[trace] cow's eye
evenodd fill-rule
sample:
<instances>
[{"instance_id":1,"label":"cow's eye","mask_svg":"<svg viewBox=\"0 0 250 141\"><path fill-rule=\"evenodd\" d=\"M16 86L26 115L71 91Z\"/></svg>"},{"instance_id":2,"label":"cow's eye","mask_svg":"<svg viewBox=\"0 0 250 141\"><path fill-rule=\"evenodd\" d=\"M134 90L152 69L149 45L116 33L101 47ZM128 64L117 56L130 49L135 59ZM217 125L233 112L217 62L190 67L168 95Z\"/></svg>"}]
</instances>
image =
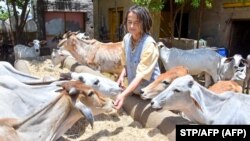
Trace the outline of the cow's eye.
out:
<instances>
[{"instance_id":1,"label":"cow's eye","mask_svg":"<svg viewBox=\"0 0 250 141\"><path fill-rule=\"evenodd\" d=\"M177 93L179 93L181 91L177 89L172 90Z\"/></svg>"},{"instance_id":2,"label":"cow's eye","mask_svg":"<svg viewBox=\"0 0 250 141\"><path fill-rule=\"evenodd\" d=\"M100 81L99 80L98 78L94 83L94 85L98 85Z\"/></svg>"},{"instance_id":3,"label":"cow's eye","mask_svg":"<svg viewBox=\"0 0 250 141\"><path fill-rule=\"evenodd\" d=\"M166 81L162 81L162 83L168 86L170 85L170 83Z\"/></svg>"},{"instance_id":4,"label":"cow's eye","mask_svg":"<svg viewBox=\"0 0 250 141\"><path fill-rule=\"evenodd\" d=\"M95 93L92 91L91 90L88 94L89 97L93 95Z\"/></svg>"},{"instance_id":5,"label":"cow's eye","mask_svg":"<svg viewBox=\"0 0 250 141\"><path fill-rule=\"evenodd\" d=\"M78 79L82 82L85 83L85 81L83 77L81 75Z\"/></svg>"}]
</instances>

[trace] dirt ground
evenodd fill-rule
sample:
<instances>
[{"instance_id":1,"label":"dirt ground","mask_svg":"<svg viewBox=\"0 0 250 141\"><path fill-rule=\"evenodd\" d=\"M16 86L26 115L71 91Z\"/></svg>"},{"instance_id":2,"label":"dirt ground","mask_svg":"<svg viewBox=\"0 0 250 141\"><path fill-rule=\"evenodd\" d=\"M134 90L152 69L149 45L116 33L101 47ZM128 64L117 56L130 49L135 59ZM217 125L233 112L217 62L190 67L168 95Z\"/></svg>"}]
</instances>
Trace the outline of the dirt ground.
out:
<instances>
[{"instance_id":1,"label":"dirt ground","mask_svg":"<svg viewBox=\"0 0 250 141\"><path fill-rule=\"evenodd\" d=\"M143 128L141 124L135 121L128 115L127 115L125 111L121 110L117 115L108 115L102 114L95 116L95 120L93 130L91 126L82 118L69 129L58 141L143 141L168 141L167 136L161 134L159 129L153 128ZM59 74L63 72L69 72L69 69L62 69L58 66L54 67L52 64L50 59L46 59L43 61L35 61L37 60L30 61L28 66L32 74L39 77L50 76L57 78L59 78Z\"/></svg>"}]
</instances>

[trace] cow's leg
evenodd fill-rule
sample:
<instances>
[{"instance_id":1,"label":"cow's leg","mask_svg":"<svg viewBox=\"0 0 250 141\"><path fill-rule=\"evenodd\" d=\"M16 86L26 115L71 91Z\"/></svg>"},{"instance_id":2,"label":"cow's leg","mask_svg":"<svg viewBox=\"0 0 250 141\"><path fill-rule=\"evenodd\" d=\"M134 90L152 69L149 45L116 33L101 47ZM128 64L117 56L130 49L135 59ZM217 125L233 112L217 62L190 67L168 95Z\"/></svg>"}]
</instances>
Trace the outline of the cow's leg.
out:
<instances>
[{"instance_id":1,"label":"cow's leg","mask_svg":"<svg viewBox=\"0 0 250 141\"><path fill-rule=\"evenodd\" d=\"M249 94L249 90L250 80L248 77L246 84L247 82L247 88L246 93Z\"/></svg>"},{"instance_id":2,"label":"cow's leg","mask_svg":"<svg viewBox=\"0 0 250 141\"><path fill-rule=\"evenodd\" d=\"M205 73L205 87L207 88L211 85L212 81L211 83L211 77L206 71ZM213 77L213 79L214 79L214 78Z\"/></svg>"},{"instance_id":3,"label":"cow's leg","mask_svg":"<svg viewBox=\"0 0 250 141\"><path fill-rule=\"evenodd\" d=\"M242 93L244 93L245 88L246 90L247 81L249 80L245 79L243 82L242 89Z\"/></svg>"}]
</instances>

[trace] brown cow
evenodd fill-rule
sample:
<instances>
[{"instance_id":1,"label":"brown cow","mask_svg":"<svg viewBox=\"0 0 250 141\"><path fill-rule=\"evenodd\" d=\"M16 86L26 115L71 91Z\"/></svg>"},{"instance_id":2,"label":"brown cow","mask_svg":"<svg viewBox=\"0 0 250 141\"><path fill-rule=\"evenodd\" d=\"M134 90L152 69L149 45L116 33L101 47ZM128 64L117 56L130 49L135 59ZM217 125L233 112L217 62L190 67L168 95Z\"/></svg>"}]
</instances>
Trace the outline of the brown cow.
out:
<instances>
[{"instance_id":1,"label":"brown cow","mask_svg":"<svg viewBox=\"0 0 250 141\"><path fill-rule=\"evenodd\" d=\"M67 36L59 42L58 47L62 47L67 50L71 53L73 57L75 57L77 61L81 64L87 65L93 69L96 69L102 72L106 72L111 73L120 74L122 70L121 59L123 53L122 42L112 43L103 43L98 41L94 39L90 40L81 39L77 37L77 33L73 32L69 33L67 33Z\"/></svg>"},{"instance_id":2,"label":"brown cow","mask_svg":"<svg viewBox=\"0 0 250 141\"><path fill-rule=\"evenodd\" d=\"M55 82L49 85L43 85L35 86L27 85L14 78L14 77L2 75L0 81L0 91L2 92L0 96L0 140L17 141L41 141L56 140L63 134L77 121L82 117L82 113L91 124L93 126L94 119L91 110L82 102L86 102L90 106L102 109L103 112L109 112L112 107L108 109L109 105L105 102L105 98L99 97L97 93L92 89L85 86L82 82L78 81Z\"/></svg>"},{"instance_id":3,"label":"brown cow","mask_svg":"<svg viewBox=\"0 0 250 141\"><path fill-rule=\"evenodd\" d=\"M218 94L228 91L231 91L240 93L242 92L242 88L239 84L232 80L228 80L230 81L219 81L213 85L209 87L209 91L210 90Z\"/></svg>"},{"instance_id":4,"label":"brown cow","mask_svg":"<svg viewBox=\"0 0 250 141\"><path fill-rule=\"evenodd\" d=\"M79 81L71 81L63 84L62 86L67 89L74 88L75 88L76 93L81 93L84 95L78 95L80 96L79 98L86 106L90 107L94 115L96 115L102 113L113 113L117 111L113 108L113 100L110 98L106 97L102 94L95 90L91 87L86 85L82 82L78 80Z\"/></svg>"},{"instance_id":5,"label":"brown cow","mask_svg":"<svg viewBox=\"0 0 250 141\"><path fill-rule=\"evenodd\" d=\"M141 90L141 98L145 100L146 99L151 99L167 88L173 80L181 76L188 74L188 69L182 66L177 66L172 68L159 76L158 77L157 79L146 87Z\"/></svg>"}]
</instances>

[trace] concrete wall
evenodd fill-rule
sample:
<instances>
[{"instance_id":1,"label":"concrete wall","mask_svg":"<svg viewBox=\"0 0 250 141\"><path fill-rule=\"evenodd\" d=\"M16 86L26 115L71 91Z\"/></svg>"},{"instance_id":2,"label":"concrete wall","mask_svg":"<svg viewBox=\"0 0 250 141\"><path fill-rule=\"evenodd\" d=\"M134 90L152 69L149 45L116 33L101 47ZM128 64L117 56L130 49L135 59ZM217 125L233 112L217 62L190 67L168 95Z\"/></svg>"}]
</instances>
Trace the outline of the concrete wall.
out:
<instances>
[{"instance_id":1,"label":"concrete wall","mask_svg":"<svg viewBox=\"0 0 250 141\"><path fill-rule=\"evenodd\" d=\"M94 14L94 31L95 35L94 36L97 40L99 37L100 29L102 24L106 24L105 25L108 31L109 29L108 18L108 14L109 8L121 7L125 8L123 10L123 20L126 13L130 6L134 5L131 0L93 0ZM153 19L153 25L151 33L154 38L157 39L159 35L160 17L160 13L151 13L151 15ZM103 21L105 23L102 23L102 19Z\"/></svg>"},{"instance_id":2,"label":"concrete wall","mask_svg":"<svg viewBox=\"0 0 250 141\"><path fill-rule=\"evenodd\" d=\"M227 0L223 0L221 1L214 1L213 6L211 9L206 9L203 16L201 30L201 37L204 39L209 39L208 44L212 45L213 46L224 47L228 47L229 43L230 34L230 30L232 25L232 20L250 20L250 7L232 8L223 8L223 3L228 2ZM188 34L189 38L197 39L198 19L198 11L197 9L190 11L189 20L189 27Z\"/></svg>"},{"instance_id":3,"label":"concrete wall","mask_svg":"<svg viewBox=\"0 0 250 141\"><path fill-rule=\"evenodd\" d=\"M86 19L84 19L85 23L85 30L91 37L95 36L92 34L94 34L93 15L93 4L92 0L79 0L65 1L47 0L49 1L45 2L47 4L47 8L46 11L49 12L77 12L86 13ZM36 4L35 2L34 5Z\"/></svg>"}]
</instances>

